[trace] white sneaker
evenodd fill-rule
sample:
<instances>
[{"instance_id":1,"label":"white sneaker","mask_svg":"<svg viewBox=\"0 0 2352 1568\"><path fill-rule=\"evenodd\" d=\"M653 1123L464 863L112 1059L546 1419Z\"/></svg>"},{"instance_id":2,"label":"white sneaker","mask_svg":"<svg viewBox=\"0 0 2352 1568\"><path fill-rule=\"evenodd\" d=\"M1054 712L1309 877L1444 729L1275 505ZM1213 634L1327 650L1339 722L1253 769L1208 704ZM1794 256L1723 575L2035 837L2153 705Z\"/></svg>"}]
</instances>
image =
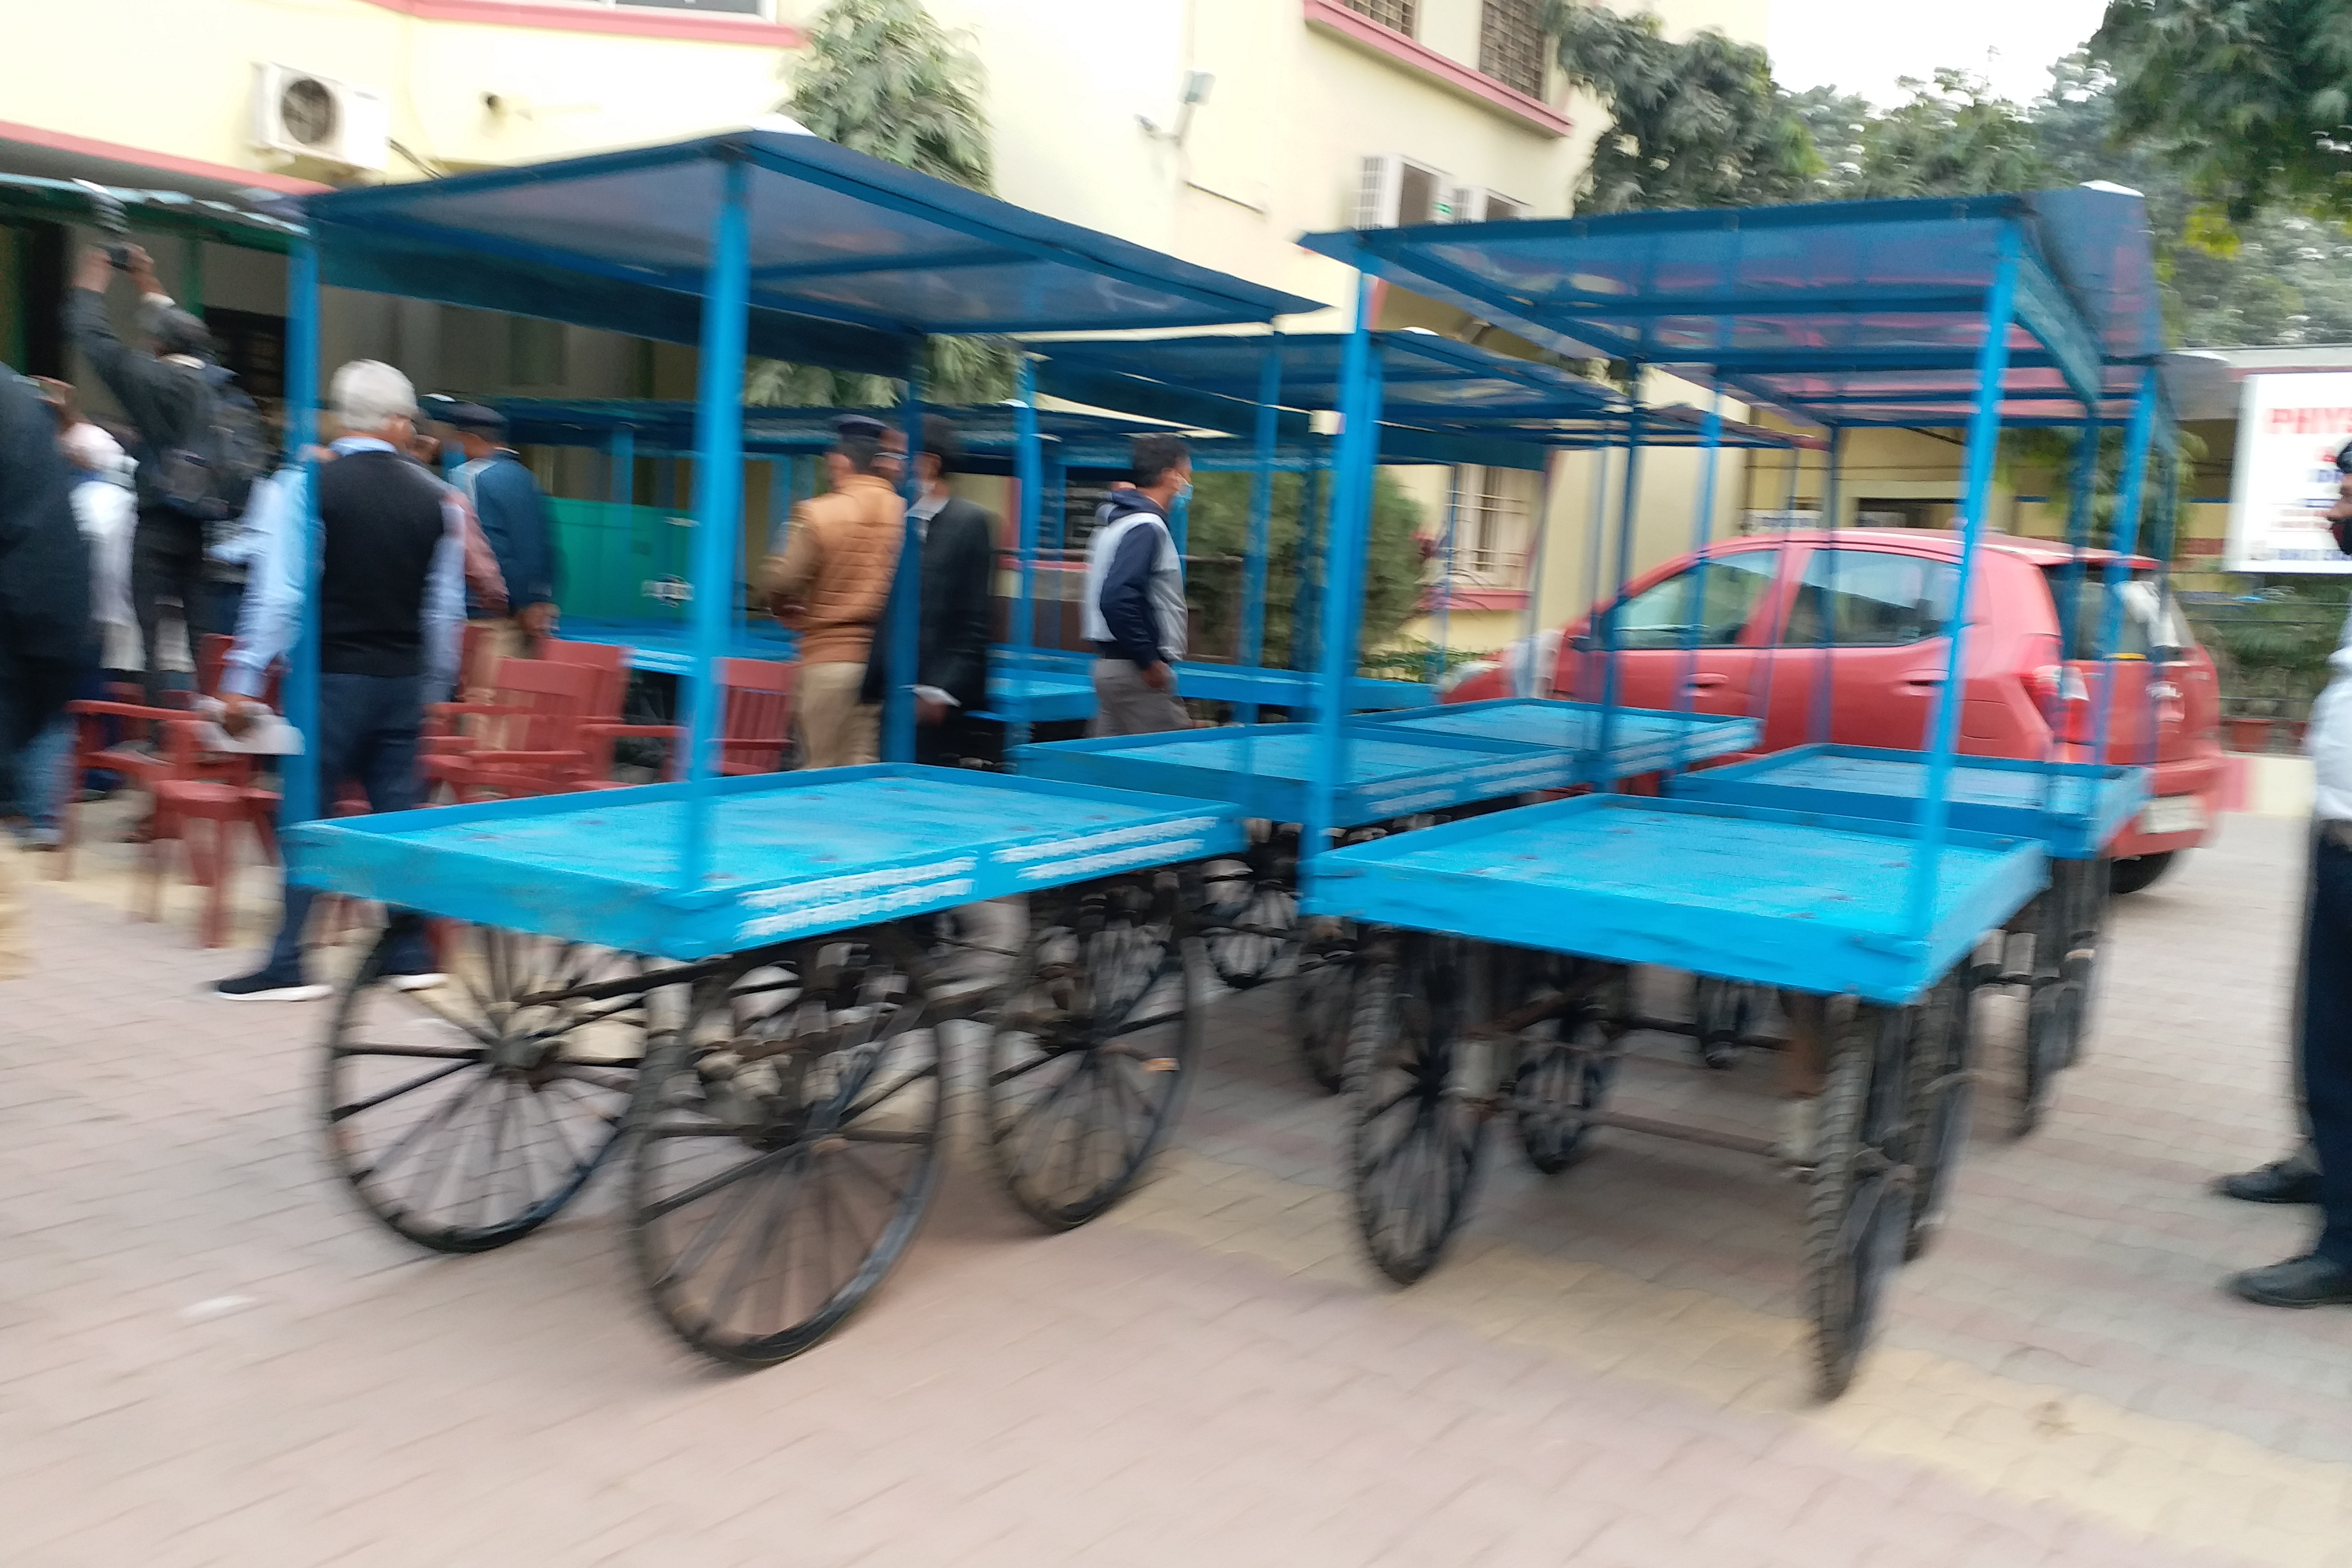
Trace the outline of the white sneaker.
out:
<instances>
[{"instance_id":1,"label":"white sneaker","mask_svg":"<svg viewBox=\"0 0 2352 1568\"><path fill-rule=\"evenodd\" d=\"M436 972L386 975L384 983L395 991L413 992L436 988L446 984L446 975Z\"/></svg>"},{"instance_id":2,"label":"white sneaker","mask_svg":"<svg viewBox=\"0 0 2352 1568\"><path fill-rule=\"evenodd\" d=\"M1790 1165L1809 1169L1820 1162L1822 1108L1821 1096L1789 1096L1780 1102L1780 1136L1775 1146L1775 1155Z\"/></svg>"}]
</instances>

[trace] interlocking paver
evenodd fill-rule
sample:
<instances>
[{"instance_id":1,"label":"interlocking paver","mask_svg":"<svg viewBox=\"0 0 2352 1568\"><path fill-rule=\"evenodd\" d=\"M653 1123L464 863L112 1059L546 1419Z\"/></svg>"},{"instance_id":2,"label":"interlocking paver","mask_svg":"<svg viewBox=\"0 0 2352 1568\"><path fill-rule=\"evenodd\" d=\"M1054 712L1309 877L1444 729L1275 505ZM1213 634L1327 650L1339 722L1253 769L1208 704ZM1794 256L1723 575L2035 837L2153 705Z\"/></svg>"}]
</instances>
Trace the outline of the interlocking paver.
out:
<instances>
[{"instance_id":1,"label":"interlocking paver","mask_svg":"<svg viewBox=\"0 0 2352 1568\"><path fill-rule=\"evenodd\" d=\"M2206 1196L2206 1176L2272 1154L2289 1134L2282 1047L2297 826L2240 817L2170 879L2120 906L2099 1031L2033 1140L2008 1142L2002 1094L2020 1016L2012 998L1986 1005L1987 1089L1945 1234L1895 1286L1885 1342L1845 1402L1806 1404L1795 1240L1801 1190L1732 1156L1612 1134L1568 1174L1535 1177L1498 1139L1472 1227L1437 1274L1408 1292L1376 1283L1356 1255L1339 1176L1337 1108L1305 1086L1285 1037L1289 1000L1279 984L1220 1001L1189 1118L1154 1182L1096 1226L1042 1238L1003 1203L968 1147L901 1276L829 1346L758 1377L716 1373L678 1351L635 1301L606 1189L525 1246L478 1259L421 1258L364 1220L325 1170L312 1126L318 1007L230 1007L195 996L233 959L192 949L184 925L127 921L119 876L93 851L82 883L32 890L42 973L0 991L0 1500L11 1564L1020 1564L1705 1563L1709 1568L2352 1563L2352 1314L2267 1315L2219 1296L2219 1273L2292 1248L2307 1221ZM1664 1039L1625 1075L1627 1100L1734 1126L1765 1124L1773 1064L1703 1074ZM248 873L243 929L268 923Z\"/></svg>"}]
</instances>

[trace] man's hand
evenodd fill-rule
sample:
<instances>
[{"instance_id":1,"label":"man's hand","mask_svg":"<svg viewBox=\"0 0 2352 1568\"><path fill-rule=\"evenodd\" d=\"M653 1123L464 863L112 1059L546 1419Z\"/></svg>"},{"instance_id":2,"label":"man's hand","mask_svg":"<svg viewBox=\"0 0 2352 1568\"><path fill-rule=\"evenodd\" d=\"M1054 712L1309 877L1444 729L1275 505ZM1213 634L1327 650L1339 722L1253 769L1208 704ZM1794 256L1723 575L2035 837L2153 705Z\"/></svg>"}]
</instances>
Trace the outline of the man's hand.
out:
<instances>
[{"instance_id":1,"label":"man's hand","mask_svg":"<svg viewBox=\"0 0 2352 1568\"><path fill-rule=\"evenodd\" d=\"M1172 684L1172 671L1165 662L1155 662L1141 668L1140 676L1146 685L1156 691L1165 691L1170 689Z\"/></svg>"},{"instance_id":2,"label":"man's hand","mask_svg":"<svg viewBox=\"0 0 2352 1568\"><path fill-rule=\"evenodd\" d=\"M73 287L84 290L103 293L109 289L112 268L106 248L85 248L77 260Z\"/></svg>"},{"instance_id":3,"label":"man's hand","mask_svg":"<svg viewBox=\"0 0 2352 1568\"><path fill-rule=\"evenodd\" d=\"M950 703L931 699L918 698L916 701L916 713L919 724L926 726L935 726L943 722L950 710Z\"/></svg>"},{"instance_id":4,"label":"man's hand","mask_svg":"<svg viewBox=\"0 0 2352 1568\"><path fill-rule=\"evenodd\" d=\"M534 637L545 637L552 635L556 625L557 608L552 603L542 602L522 607L516 615L517 622L524 632Z\"/></svg>"},{"instance_id":5,"label":"man's hand","mask_svg":"<svg viewBox=\"0 0 2352 1568\"><path fill-rule=\"evenodd\" d=\"M124 270L142 295L168 293L159 284L152 259L142 247L132 244L124 246L127 265Z\"/></svg>"},{"instance_id":6,"label":"man's hand","mask_svg":"<svg viewBox=\"0 0 2352 1568\"><path fill-rule=\"evenodd\" d=\"M224 698L224 708L220 721L222 728L232 739L240 739L250 731L257 718L268 714L270 710L266 705L252 698L240 695L230 695Z\"/></svg>"}]
</instances>

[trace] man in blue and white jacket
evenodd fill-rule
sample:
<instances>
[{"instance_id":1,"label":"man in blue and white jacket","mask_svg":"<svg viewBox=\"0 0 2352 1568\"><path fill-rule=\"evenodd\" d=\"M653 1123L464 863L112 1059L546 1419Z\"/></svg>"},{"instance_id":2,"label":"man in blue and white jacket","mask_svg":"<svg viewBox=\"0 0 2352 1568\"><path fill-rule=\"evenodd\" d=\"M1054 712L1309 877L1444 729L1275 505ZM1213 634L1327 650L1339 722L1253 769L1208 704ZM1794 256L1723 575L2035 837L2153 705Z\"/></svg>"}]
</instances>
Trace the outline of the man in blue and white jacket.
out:
<instances>
[{"instance_id":1,"label":"man in blue and white jacket","mask_svg":"<svg viewBox=\"0 0 2352 1568\"><path fill-rule=\"evenodd\" d=\"M1181 437L1151 435L1135 438L1131 452L1132 488L1113 490L1101 508L1089 542L1083 628L1099 656L1092 672L1097 708L1089 732L1099 737L1150 733L1191 728L1191 720L1176 694L1173 665L1186 654L1187 610L1181 560L1167 523L1173 505L1191 487L1190 447Z\"/></svg>"}]
</instances>

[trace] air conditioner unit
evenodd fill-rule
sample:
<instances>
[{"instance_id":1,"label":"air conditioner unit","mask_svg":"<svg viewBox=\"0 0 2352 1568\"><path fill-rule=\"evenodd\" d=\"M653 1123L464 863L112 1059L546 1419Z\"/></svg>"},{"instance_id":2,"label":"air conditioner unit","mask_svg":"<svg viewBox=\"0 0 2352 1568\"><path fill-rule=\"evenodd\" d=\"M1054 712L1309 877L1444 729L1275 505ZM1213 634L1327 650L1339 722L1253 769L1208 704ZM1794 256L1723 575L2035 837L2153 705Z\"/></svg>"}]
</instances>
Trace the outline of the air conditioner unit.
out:
<instances>
[{"instance_id":1,"label":"air conditioner unit","mask_svg":"<svg viewBox=\"0 0 2352 1568\"><path fill-rule=\"evenodd\" d=\"M1366 155L1361 162L1352 228L1364 229L1454 221L1454 194L1459 187L1441 171L1397 153Z\"/></svg>"},{"instance_id":2,"label":"air conditioner unit","mask_svg":"<svg viewBox=\"0 0 2352 1568\"><path fill-rule=\"evenodd\" d=\"M1486 187L1469 185L1454 186L1451 201L1454 223L1476 223L1517 219L1528 216L1528 205Z\"/></svg>"},{"instance_id":3,"label":"air conditioner unit","mask_svg":"<svg viewBox=\"0 0 2352 1568\"><path fill-rule=\"evenodd\" d=\"M354 170L383 172L388 164L390 121L389 106L382 95L333 79L277 64L260 63L256 65L254 142L259 148L289 156L316 160Z\"/></svg>"}]
</instances>

